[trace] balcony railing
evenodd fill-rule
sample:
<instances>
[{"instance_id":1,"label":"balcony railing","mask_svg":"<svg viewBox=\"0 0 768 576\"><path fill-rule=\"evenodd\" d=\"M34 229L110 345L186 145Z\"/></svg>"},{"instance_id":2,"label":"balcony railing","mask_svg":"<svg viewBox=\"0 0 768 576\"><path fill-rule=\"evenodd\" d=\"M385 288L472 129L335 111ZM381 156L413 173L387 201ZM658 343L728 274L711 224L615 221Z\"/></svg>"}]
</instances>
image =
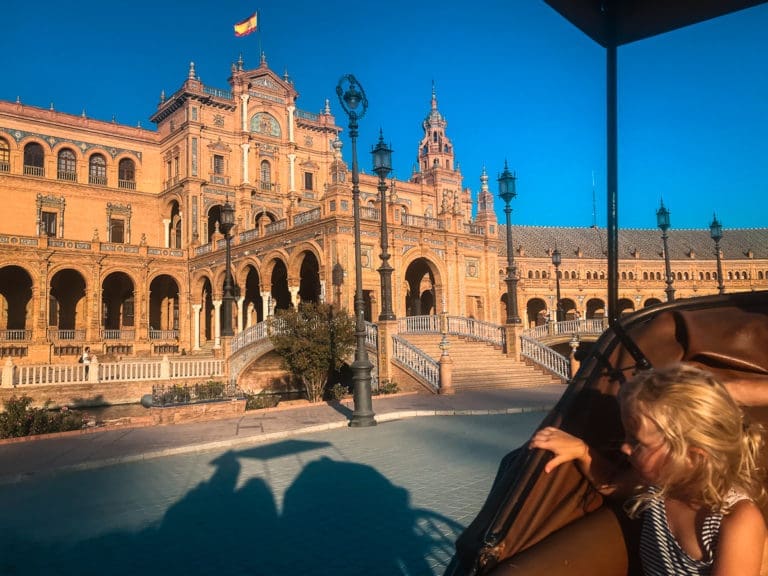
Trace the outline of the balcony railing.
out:
<instances>
[{"instance_id":1,"label":"balcony railing","mask_svg":"<svg viewBox=\"0 0 768 576\"><path fill-rule=\"evenodd\" d=\"M469 234L474 235L481 235L481 236L485 234L485 227L477 224L470 223L465 224L465 229Z\"/></svg>"},{"instance_id":2,"label":"balcony railing","mask_svg":"<svg viewBox=\"0 0 768 576\"><path fill-rule=\"evenodd\" d=\"M57 177L59 180L63 180L75 182L77 181L77 175L76 171L72 170L57 170Z\"/></svg>"},{"instance_id":3,"label":"balcony railing","mask_svg":"<svg viewBox=\"0 0 768 576\"><path fill-rule=\"evenodd\" d=\"M48 328L48 339L52 341L84 341L85 339L86 329L64 329Z\"/></svg>"},{"instance_id":4,"label":"balcony railing","mask_svg":"<svg viewBox=\"0 0 768 576\"><path fill-rule=\"evenodd\" d=\"M270 234L286 230L287 228L287 219L283 219L276 221L269 224L265 227L265 233Z\"/></svg>"},{"instance_id":5,"label":"balcony railing","mask_svg":"<svg viewBox=\"0 0 768 576\"><path fill-rule=\"evenodd\" d=\"M44 167L40 166L24 165L23 168L23 175L38 176L40 177L44 176Z\"/></svg>"},{"instance_id":6,"label":"balcony railing","mask_svg":"<svg viewBox=\"0 0 768 576\"><path fill-rule=\"evenodd\" d=\"M360 206L360 215L361 219L379 221L380 219L380 210L377 208L366 206Z\"/></svg>"},{"instance_id":7,"label":"balcony railing","mask_svg":"<svg viewBox=\"0 0 768 576\"><path fill-rule=\"evenodd\" d=\"M135 190L136 188L136 182L133 180L129 180L119 179L118 182L118 188L130 190Z\"/></svg>"},{"instance_id":8,"label":"balcony railing","mask_svg":"<svg viewBox=\"0 0 768 576\"><path fill-rule=\"evenodd\" d=\"M445 230L445 222L442 220L425 216L420 216L409 214L405 214L403 217L403 224L407 226L441 230Z\"/></svg>"},{"instance_id":9,"label":"balcony railing","mask_svg":"<svg viewBox=\"0 0 768 576\"><path fill-rule=\"evenodd\" d=\"M134 341L135 337L135 329L102 329L101 333L103 341L104 340Z\"/></svg>"},{"instance_id":10,"label":"balcony railing","mask_svg":"<svg viewBox=\"0 0 768 576\"><path fill-rule=\"evenodd\" d=\"M89 174L89 184L105 186L107 185L107 178L106 176L98 175L91 174L90 176Z\"/></svg>"},{"instance_id":11,"label":"balcony railing","mask_svg":"<svg viewBox=\"0 0 768 576\"><path fill-rule=\"evenodd\" d=\"M239 239L240 243L247 242L247 241L255 239L259 237L259 231L258 227L253 229L247 230L239 234Z\"/></svg>"},{"instance_id":12,"label":"balcony railing","mask_svg":"<svg viewBox=\"0 0 768 576\"><path fill-rule=\"evenodd\" d=\"M10 163L7 161L0 161L0 172L9 172L10 170Z\"/></svg>"},{"instance_id":13,"label":"balcony railing","mask_svg":"<svg viewBox=\"0 0 768 576\"><path fill-rule=\"evenodd\" d=\"M0 341L26 341L31 340L32 334L32 330L20 329L13 329L9 330L0 330Z\"/></svg>"},{"instance_id":14,"label":"balcony railing","mask_svg":"<svg viewBox=\"0 0 768 576\"><path fill-rule=\"evenodd\" d=\"M314 209L297 214L294 218L294 226L298 226L319 220L321 216L320 208L314 208Z\"/></svg>"},{"instance_id":15,"label":"balcony railing","mask_svg":"<svg viewBox=\"0 0 768 576\"><path fill-rule=\"evenodd\" d=\"M162 330L150 329L149 334L150 340L178 340L179 336L179 330Z\"/></svg>"}]
</instances>

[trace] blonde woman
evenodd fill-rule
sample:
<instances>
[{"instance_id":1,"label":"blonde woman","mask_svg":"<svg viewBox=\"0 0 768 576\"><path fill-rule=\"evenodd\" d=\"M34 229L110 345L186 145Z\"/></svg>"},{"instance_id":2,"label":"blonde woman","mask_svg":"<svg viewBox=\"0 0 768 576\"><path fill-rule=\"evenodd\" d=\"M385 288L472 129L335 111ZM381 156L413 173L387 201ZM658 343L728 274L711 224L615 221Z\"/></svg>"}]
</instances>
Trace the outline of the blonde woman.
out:
<instances>
[{"instance_id":1,"label":"blonde woman","mask_svg":"<svg viewBox=\"0 0 768 576\"><path fill-rule=\"evenodd\" d=\"M544 470L548 473L565 462L574 461L594 486L605 495L629 498L627 508L630 514L642 516L640 555L645 575L727 575L752 576L760 573L766 528L761 509L766 502L763 471L758 461L763 444L762 428L749 423L722 383L705 371L689 365L678 364L664 369L642 372L621 387L618 399L626 437L621 449L632 467L628 472L616 473L606 458L575 437L557 428L549 427L537 431L529 445L554 453Z\"/></svg>"}]
</instances>

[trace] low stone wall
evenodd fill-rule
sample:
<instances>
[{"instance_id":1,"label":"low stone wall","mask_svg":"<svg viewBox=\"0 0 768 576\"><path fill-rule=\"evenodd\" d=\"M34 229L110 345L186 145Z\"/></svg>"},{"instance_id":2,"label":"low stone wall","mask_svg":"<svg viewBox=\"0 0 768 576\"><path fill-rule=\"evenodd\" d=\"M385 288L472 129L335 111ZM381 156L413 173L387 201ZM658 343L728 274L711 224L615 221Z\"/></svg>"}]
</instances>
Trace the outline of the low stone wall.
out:
<instances>
[{"instance_id":1,"label":"low stone wall","mask_svg":"<svg viewBox=\"0 0 768 576\"><path fill-rule=\"evenodd\" d=\"M0 387L0 403L14 396L18 397L25 395L33 398L33 405L41 407L50 400L50 407L83 407L120 404L128 404L139 403L143 395L152 393L153 384L169 385L169 380L150 380L131 382L104 382L64 384L48 384L7 387ZM203 377L186 380L173 379L173 383L184 384L191 384L203 381Z\"/></svg>"},{"instance_id":2,"label":"low stone wall","mask_svg":"<svg viewBox=\"0 0 768 576\"><path fill-rule=\"evenodd\" d=\"M435 393L405 370L393 363L392 366L392 379L398 386L398 390L402 392L422 392L426 391Z\"/></svg>"},{"instance_id":3,"label":"low stone wall","mask_svg":"<svg viewBox=\"0 0 768 576\"><path fill-rule=\"evenodd\" d=\"M149 409L152 421L154 425L177 424L235 417L242 415L245 411L246 399L240 400L217 401L185 405L162 407L153 407Z\"/></svg>"}]
</instances>

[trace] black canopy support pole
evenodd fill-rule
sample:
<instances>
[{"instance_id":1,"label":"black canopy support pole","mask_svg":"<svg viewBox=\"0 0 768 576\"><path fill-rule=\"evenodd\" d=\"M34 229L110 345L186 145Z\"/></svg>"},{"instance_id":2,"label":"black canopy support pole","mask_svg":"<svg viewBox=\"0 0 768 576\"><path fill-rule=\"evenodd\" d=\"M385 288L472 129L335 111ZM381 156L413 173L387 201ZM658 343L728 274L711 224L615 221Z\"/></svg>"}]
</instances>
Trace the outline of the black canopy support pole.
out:
<instances>
[{"instance_id":1,"label":"black canopy support pole","mask_svg":"<svg viewBox=\"0 0 768 576\"><path fill-rule=\"evenodd\" d=\"M606 49L606 59L607 69L606 77L607 121L607 241L608 275L608 319L611 326L618 320L618 166L617 159L618 153L617 102L617 47L611 42Z\"/></svg>"}]
</instances>

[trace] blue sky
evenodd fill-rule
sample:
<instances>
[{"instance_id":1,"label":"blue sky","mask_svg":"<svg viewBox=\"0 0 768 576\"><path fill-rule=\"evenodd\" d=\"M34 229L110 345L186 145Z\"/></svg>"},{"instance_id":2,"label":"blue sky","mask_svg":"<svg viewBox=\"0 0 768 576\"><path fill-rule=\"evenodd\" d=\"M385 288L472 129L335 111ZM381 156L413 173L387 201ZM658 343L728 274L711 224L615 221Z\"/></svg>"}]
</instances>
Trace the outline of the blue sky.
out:
<instances>
[{"instance_id":1,"label":"blue sky","mask_svg":"<svg viewBox=\"0 0 768 576\"><path fill-rule=\"evenodd\" d=\"M13 1L3 8L4 29L0 45L6 56L0 76L0 97L78 114L148 127L162 89L171 94L182 84L192 60L204 84L226 89L230 66L242 52L246 68L257 67L261 47L272 70L289 73L300 95L298 108L318 113L328 98L338 123L346 129L346 120L336 99L335 87L342 74L354 73L366 91L370 108L360 123L359 154L362 168L370 169L369 151L381 129L393 148L396 177L407 178L414 163L434 80L439 102L467 187L477 194L482 167L486 165L494 195L505 158L518 177L518 197L513 202L515 224L573 226L605 225L605 52L540 0L498 0L364 3L271 0L251 3L240 0L108 3L83 0L74 3ZM655 212L663 196L675 228L706 228L715 210L725 228L768 227L768 153L768 57L768 4L619 48L619 226L630 228L655 228ZM261 31L241 39L233 36L232 25L259 9ZM350 145L344 130L345 158L350 159Z\"/></svg>"}]
</instances>

